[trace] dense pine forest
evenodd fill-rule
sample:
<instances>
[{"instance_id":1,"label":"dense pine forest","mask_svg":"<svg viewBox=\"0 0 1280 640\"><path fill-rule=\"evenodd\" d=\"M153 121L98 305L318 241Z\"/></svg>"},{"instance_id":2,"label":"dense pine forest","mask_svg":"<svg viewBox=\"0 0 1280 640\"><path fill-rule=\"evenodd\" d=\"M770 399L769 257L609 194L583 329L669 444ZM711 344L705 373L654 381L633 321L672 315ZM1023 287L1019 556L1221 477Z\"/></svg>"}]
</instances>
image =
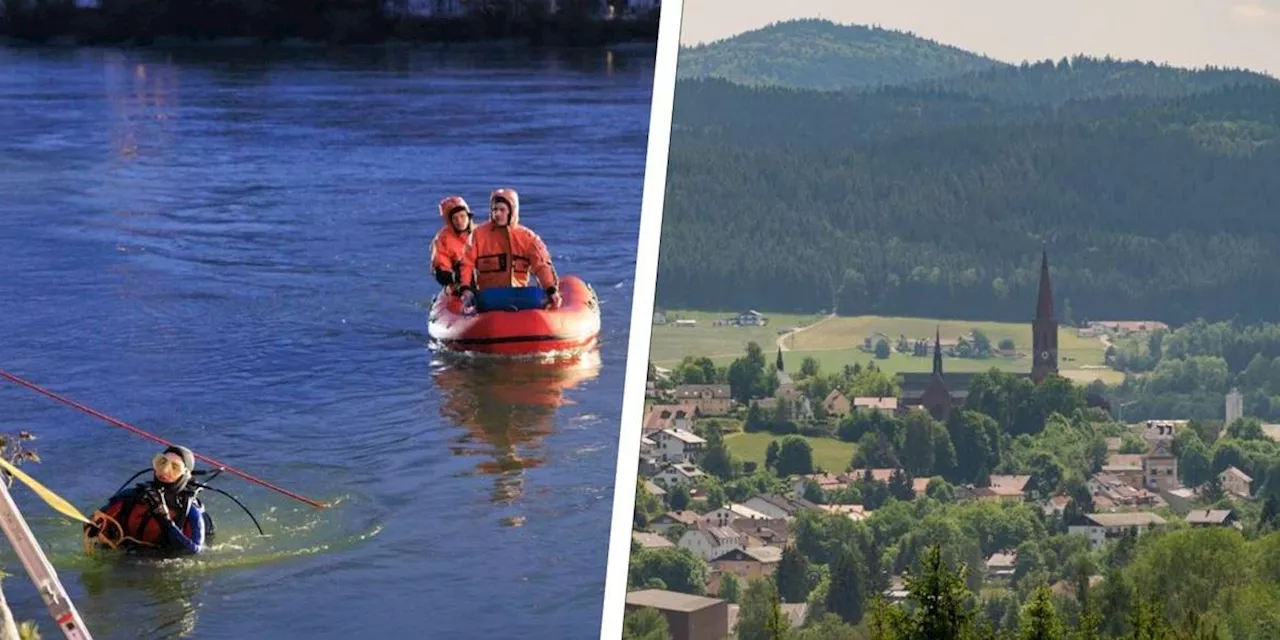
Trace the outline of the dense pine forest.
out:
<instances>
[{"instance_id":1,"label":"dense pine forest","mask_svg":"<svg viewBox=\"0 0 1280 640\"><path fill-rule=\"evenodd\" d=\"M1011 66L945 79L840 93L738 86L721 80L685 80L678 83L659 274L658 303L667 307L763 309L1022 320L1032 313L1041 243L1047 243L1059 307L1069 300L1077 320L1130 317L1180 323L1196 319L1277 319L1280 304L1263 293L1280 287L1280 216L1280 82L1266 76L1231 70L1184 71L1150 64L1080 58L1052 63Z\"/></svg>"}]
</instances>

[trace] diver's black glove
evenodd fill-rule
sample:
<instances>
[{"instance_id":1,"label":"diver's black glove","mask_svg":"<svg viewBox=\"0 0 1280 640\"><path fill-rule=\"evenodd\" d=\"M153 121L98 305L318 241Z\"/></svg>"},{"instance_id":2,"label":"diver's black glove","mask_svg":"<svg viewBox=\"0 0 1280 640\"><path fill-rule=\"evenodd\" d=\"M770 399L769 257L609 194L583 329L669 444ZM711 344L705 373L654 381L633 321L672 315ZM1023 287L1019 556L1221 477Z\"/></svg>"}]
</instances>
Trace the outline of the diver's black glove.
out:
<instances>
[{"instance_id":1,"label":"diver's black glove","mask_svg":"<svg viewBox=\"0 0 1280 640\"><path fill-rule=\"evenodd\" d=\"M150 514L157 519L168 520L171 518L167 505L162 496L157 492L152 491L148 493L148 501L150 504Z\"/></svg>"}]
</instances>

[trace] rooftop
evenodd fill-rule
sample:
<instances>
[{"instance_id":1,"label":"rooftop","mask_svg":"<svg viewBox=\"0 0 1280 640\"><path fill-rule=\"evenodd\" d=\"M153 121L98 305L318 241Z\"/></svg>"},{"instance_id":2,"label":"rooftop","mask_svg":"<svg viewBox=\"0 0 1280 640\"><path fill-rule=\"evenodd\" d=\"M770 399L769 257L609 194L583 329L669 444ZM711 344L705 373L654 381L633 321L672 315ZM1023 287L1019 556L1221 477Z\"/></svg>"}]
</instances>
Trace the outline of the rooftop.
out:
<instances>
[{"instance_id":1,"label":"rooftop","mask_svg":"<svg viewBox=\"0 0 1280 640\"><path fill-rule=\"evenodd\" d=\"M638 591L628 592L625 604L640 607L650 607L661 610L691 613L725 602L721 599L686 594L672 591L653 589L647 589Z\"/></svg>"},{"instance_id":2,"label":"rooftop","mask_svg":"<svg viewBox=\"0 0 1280 640\"><path fill-rule=\"evenodd\" d=\"M674 547L676 545L665 538L655 533L640 531L634 531L632 535L634 541L638 543L643 548L649 549Z\"/></svg>"},{"instance_id":3,"label":"rooftop","mask_svg":"<svg viewBox=\"0 0 1280 640\"><path fill-rule=\"evenodd\" d=\"M1102 527L1125 527L1155 525L1165 524L1165 520L1157 514L1148 512L1118 512L1116 513L1095 513L1086 515L1087 518Z\"/></svg>"},{"instance_id":4,"label":"rooftop","mask_svg":"<svg viewBox=\"0 0 1280 640\"><path fill-rule=\"evenodd\" d=\"M1186 521L1191 524L1225 524L1230 518L1231 514L1231 510L1212 510L1202 509L1190 512L1186 517Z\"/></svg>"}]
</instances>

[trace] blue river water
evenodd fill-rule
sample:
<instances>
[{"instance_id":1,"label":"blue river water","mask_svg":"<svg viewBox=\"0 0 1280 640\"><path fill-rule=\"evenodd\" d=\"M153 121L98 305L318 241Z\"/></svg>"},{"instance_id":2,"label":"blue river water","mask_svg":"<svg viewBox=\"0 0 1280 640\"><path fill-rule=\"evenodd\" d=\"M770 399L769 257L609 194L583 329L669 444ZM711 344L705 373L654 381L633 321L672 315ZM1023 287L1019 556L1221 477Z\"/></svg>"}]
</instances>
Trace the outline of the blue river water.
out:
<instances>
[{"instance_id":1,"label":"blue river water","mask_svg":"<svg viewBox=\"0 0 1280 640\"><path fill-rule=\"evenodd\" d=\"M215 482L253 510L269 536L263 538L233 502L205 492L218 528L217 548L201 559L141 564L85 556L77 523L59 516L20 483L11 491L95 638L348 638L352 637L597 638L603 590L653 69L651 50L495 53L380 49L259 54L241 51L0 50L0 368L160 436L333 507L319 510L227 474ZM501 185L520 190L523 220L546 240L560 273L578 275L598 289L604 324L599 355L555 366L442 357L426 345L426 311L437 288L429 275L429 240L441 224L435 205L447 193L462 193L484 217L489 190ZM22 468L88 514L161 449L143 438L0 379L0 433L32 432L41 461ZM47 639L59 634L9 546L0 540L5 593L18 621L34 619Z\"/></svg>"}]
</instances>

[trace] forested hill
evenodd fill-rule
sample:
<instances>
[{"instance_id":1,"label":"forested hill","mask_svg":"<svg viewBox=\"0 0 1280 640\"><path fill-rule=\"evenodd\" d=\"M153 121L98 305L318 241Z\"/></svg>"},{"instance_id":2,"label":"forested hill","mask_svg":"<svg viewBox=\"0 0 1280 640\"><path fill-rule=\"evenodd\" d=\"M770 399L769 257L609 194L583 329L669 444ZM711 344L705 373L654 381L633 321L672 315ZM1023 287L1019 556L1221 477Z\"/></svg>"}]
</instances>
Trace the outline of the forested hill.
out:
<instances>
[{"instance_id":1,"label":"forested hill","mask_svg":"<svg viewBox=\"0 0 1280 640\"><path fill-rule=\"evenodd\" d=\"M941 44L906 33L872 27L838 25L825 20L805 19L777 23L723 40L680 50L678 65L678 78L718 78L746 86L774 86L827 90L905 83L954 76L1006 64L958 48Z\"/></svg>"},{"instance_id":2,"label":"forested hill","mask_svg":"<svg viewBox=\"0 0 1280 640\"><path fill-rule=\"evenodd\" d=\"M983 122L1007 124L1016 121L1086 121L1155 108L1164 109L1168 98L1187 98L1237 86L1280 86L1280 80L1248 71L1188 70L1138 63L1076 58L1068 64L1047 63L1004 69L904 87L886 87L845 94L775 87L751 88L716 79L678 81L673 115L674 145L700 138L752 146L842 146L877 138L894 138L933 132L958 125Z\"/></svg>"},{"instance_id":3,"label":"forested hill","mask_svg":"<svg viewBox=\"0 0 1280 640\"><path fill-rule=\"evenodd\" d=\"M1138 317L1177 322L1198 318L1280 319L1280 209L1280 91L1276 84L1237 86L1170 98L1138 97L1076 102L1054 107L903 88L847 97L682 81L676 95L678 129L673 135L659 272L658 304L675 307L814 311L836 305L843 314L868 313L1026 320L1033 313L1040 246L1047 240L1059 310L1068 298L1077 318ZM714 109L710 96L732 90L731 111Z\"/></svg>"},{"instance_id":4,"label":"forested hill","mask_svg":"<svg viewBox=\"0 0 1280 640\"><path fill-rule=\"evenodd\" d=\"M1070 59L1007 66L938 79L912 83L913 88L985 97L1001 101L1038 104L1058 104L1073 100L1123 96L1172 97L1213 90L1236 84L1275 84L1280 81L1270 76L1246 70L1210 68L1191 70L1149 62L1123 61L1078 56Z\"/></svg>"}]
</instances>

